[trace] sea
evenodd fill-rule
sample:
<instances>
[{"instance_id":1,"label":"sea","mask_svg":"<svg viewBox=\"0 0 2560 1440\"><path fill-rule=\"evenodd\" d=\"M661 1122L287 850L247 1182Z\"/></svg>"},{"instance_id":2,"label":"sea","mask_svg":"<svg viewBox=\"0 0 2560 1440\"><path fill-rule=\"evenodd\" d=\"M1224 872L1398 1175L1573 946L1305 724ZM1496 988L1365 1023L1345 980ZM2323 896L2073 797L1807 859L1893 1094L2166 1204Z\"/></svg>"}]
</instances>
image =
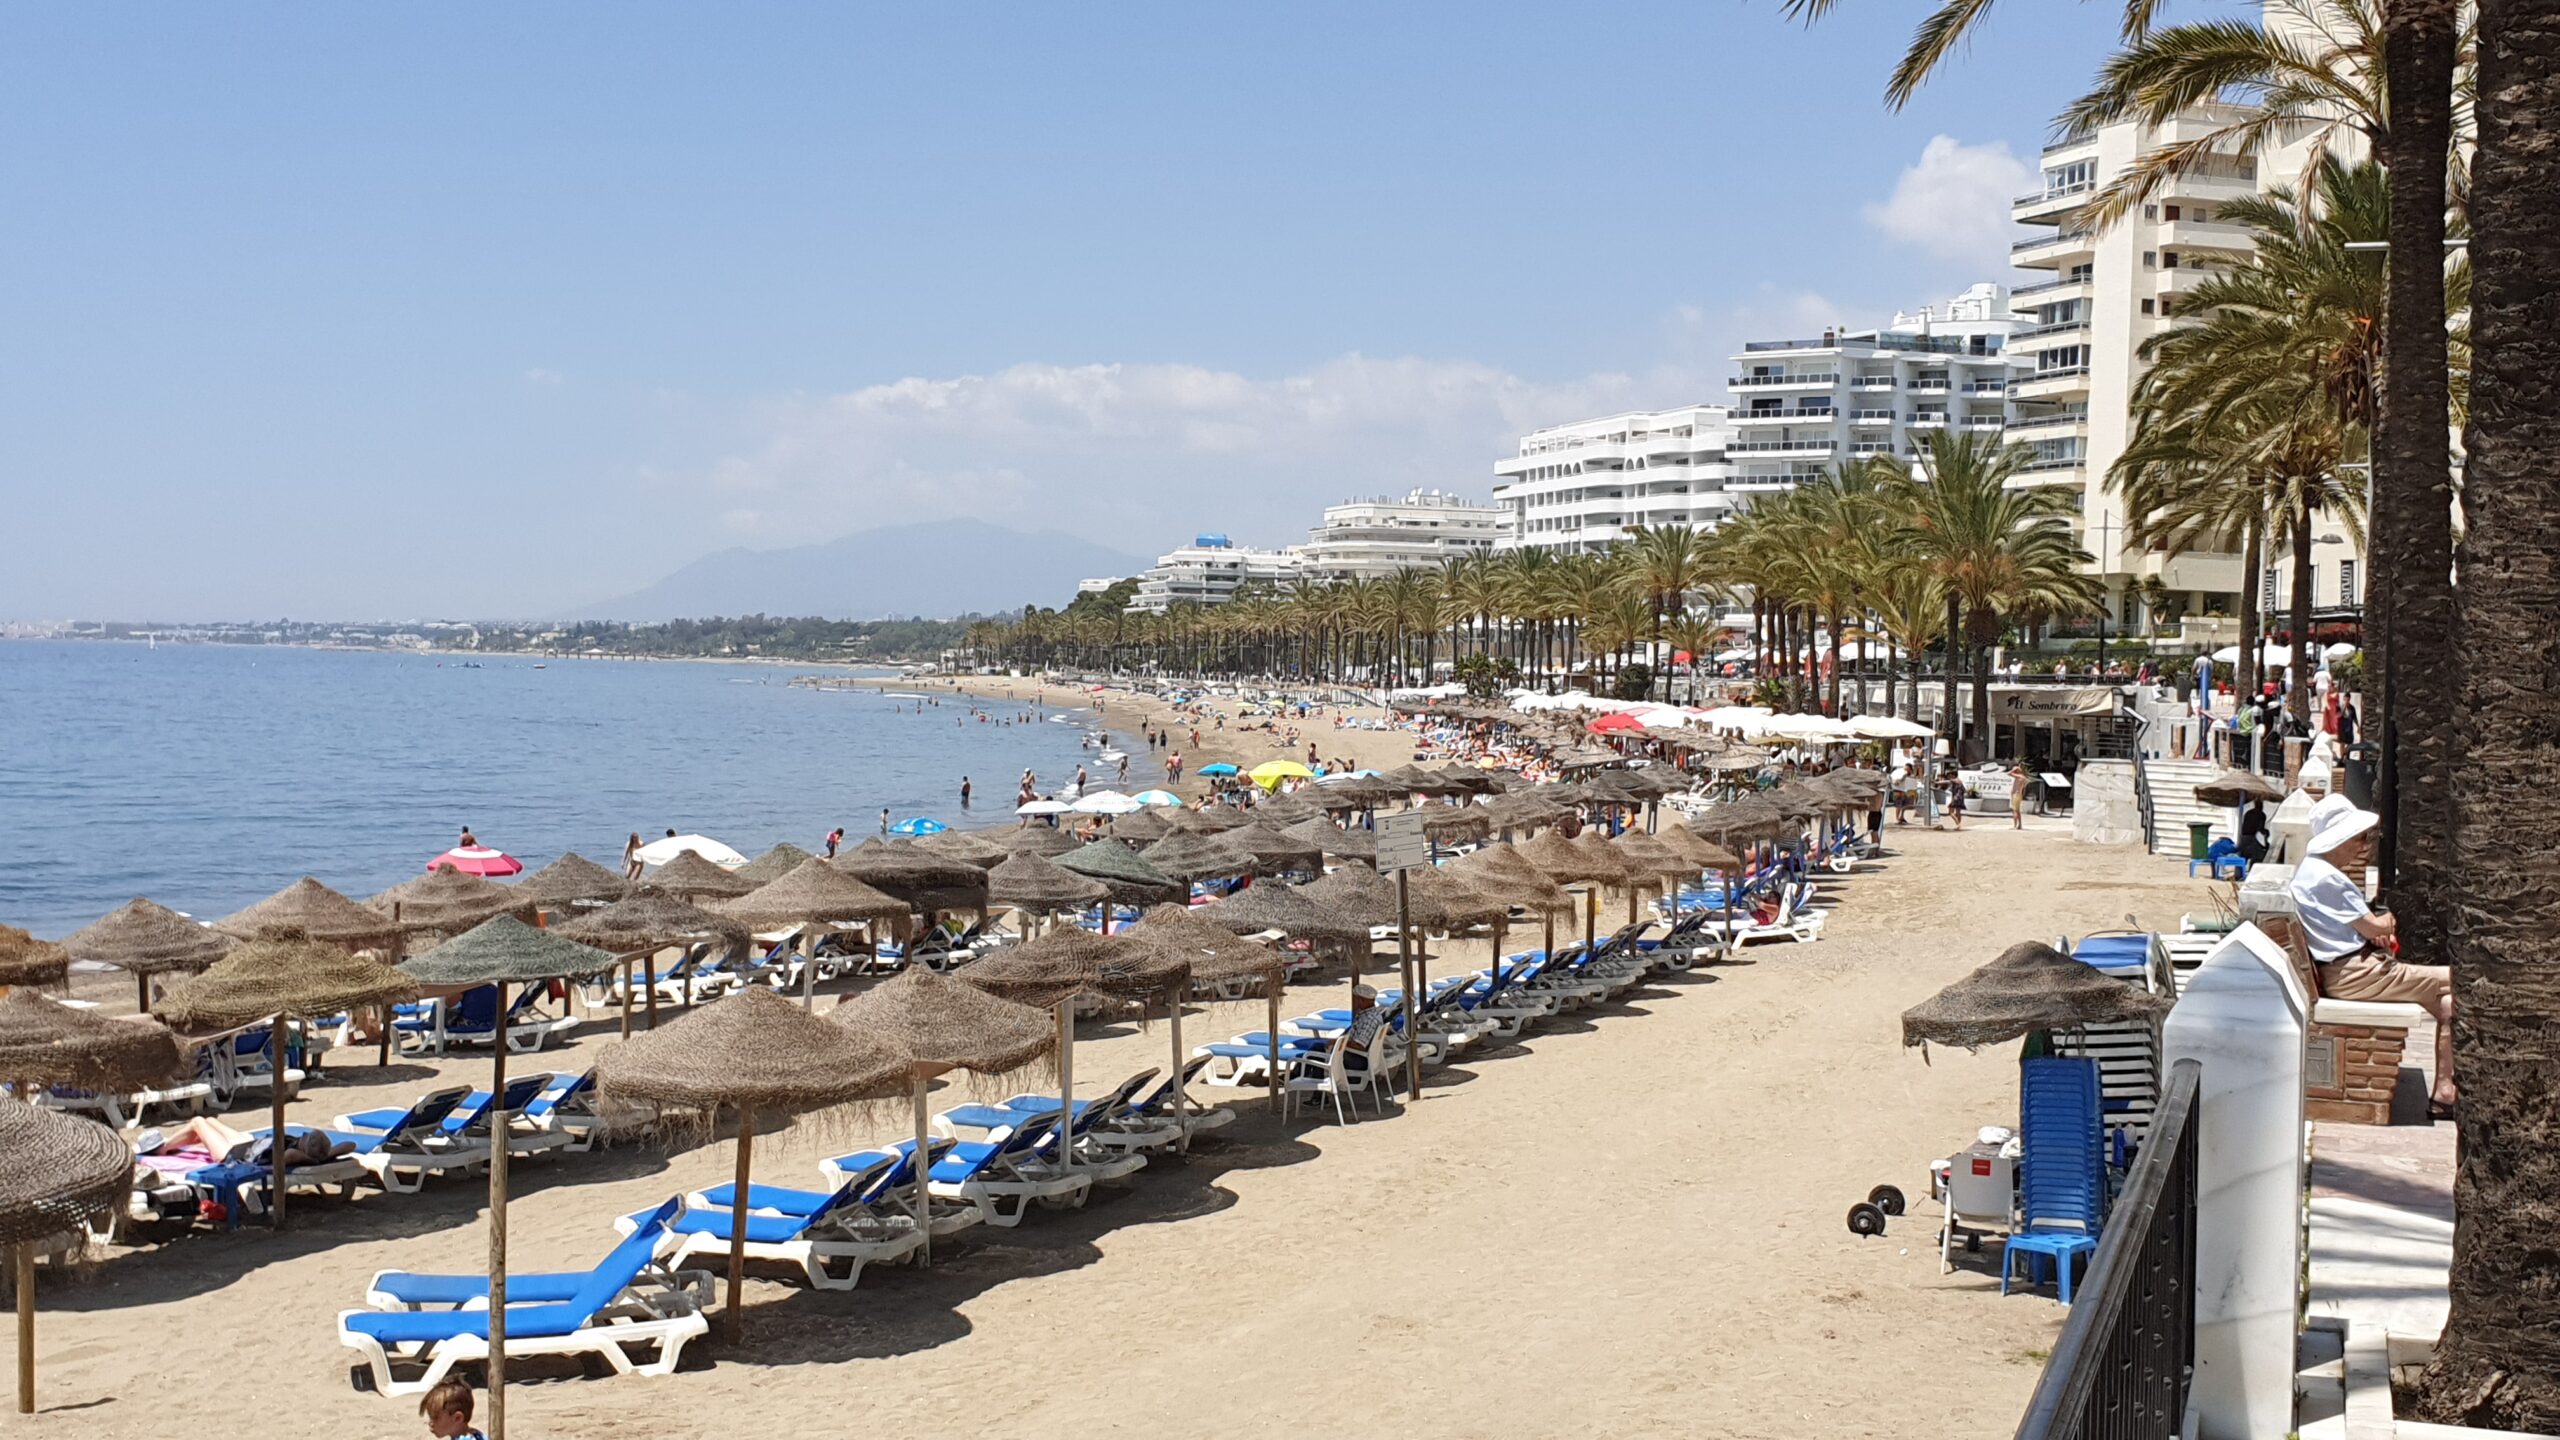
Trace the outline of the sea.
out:
<instances>
[{"instance_id":1,"label":"sea","mask_svg":"<svg viewBox=\"0 0 2560 1440\"><path fill-rule=\"evenodd\" d=\"M790 664L486 657L245 645L0 640L0 895L0 921L54 938L140 895L205 919L227 914L308 874L359 899L417 875L468 828L533 869L570 850L617 869L627 835L706 834L752 857L781 840L818 852L829 829L844 826L849 844L879 833L881 811L963 827L1008 823L1020 772L1033 769L1045 793L1071 780L1080 762L1103 784L1110 773L1084 744L1096 717L1063 691L1029 720L1023 705L934 690L935 705L870 688L817 689L788 683L798 674L889 677L891 672ZM960 808L962 776L973 779L973 809Z\"/></svg>"}]
</instances>

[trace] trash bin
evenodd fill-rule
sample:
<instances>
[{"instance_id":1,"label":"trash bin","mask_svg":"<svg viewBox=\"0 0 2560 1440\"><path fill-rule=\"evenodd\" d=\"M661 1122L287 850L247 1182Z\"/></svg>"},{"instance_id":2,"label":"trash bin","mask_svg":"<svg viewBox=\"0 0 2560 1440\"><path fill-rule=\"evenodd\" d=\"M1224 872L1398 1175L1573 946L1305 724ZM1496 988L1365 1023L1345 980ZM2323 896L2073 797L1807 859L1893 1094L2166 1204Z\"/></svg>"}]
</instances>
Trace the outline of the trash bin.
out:
<instances>
[{"instance_id":1,"label":"trash bin","mask_svg":"<svg viewBox=\"0 0 2560 1440\"><path fill-rule=\"evenodd\" d=\"M2375 809L2373 795L2376 765L2378 760L2378 746L2362 741L2348 747L2343 764L2344 792L2352 803L2362 810Z\"/></svg>"},{"instance_id":2,"label":"trash bin","mask_svg":"<svg viewBox=\"0 0 2560 1440\"><path fill-rule=\"evenodd\" d=\"M2190 860L2203 860L2207 858L2211 842L2211 822L2192 820L2189 824L2190 836Z\"/></svg>"}]
</instances>

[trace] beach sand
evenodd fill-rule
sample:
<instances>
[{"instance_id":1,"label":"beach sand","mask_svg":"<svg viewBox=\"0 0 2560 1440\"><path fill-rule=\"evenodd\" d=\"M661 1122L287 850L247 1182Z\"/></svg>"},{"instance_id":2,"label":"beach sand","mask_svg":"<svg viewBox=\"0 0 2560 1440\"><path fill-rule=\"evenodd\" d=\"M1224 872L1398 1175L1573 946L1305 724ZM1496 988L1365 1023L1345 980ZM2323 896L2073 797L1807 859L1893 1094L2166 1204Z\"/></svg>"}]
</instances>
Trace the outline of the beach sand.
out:
<instances>
[{"instance_id":1,"label":"beach sand","mask_svg":"<svg viewBox=\"0 0 2560 1440\"><path fill-rule=\"evenodd\" d=\"M1424 1099L1362 1124L1274 1123L1258 1092L1197 1091L1239 1105L1239 1120L1188 1158L1160 1161L1077 1212L1037 1212L1016 1231L980 1227L939 1248L934 1269L874 1268L852 1292L811 1293L768 1270L750 1281L743 1349L698 1340L673 1378L584 1379L553 1361L516 1362L509 1423L518 1436L644 1437L835 1433L1057 1433L1181 1437L1281 1426L1418 1437L1705 1434L1760 1437L2007 1433L2066 1312L2044 1294L2004 1297L1984 1256L1939 1275L1925 1166L2016 1111L2014 1051L1917 1053L1898 1045L1898 1012L2020 939L2177 919L2205 890L2139 849L2076 846L2060 820L1946 832L1889 830L1898 859L1830 885L1827 938L1649 985L1428 1076ZM478 1271L485 1261L484 1188L475 1178L432 1182L423 1194L296 1202L288 1232L201 1233L42 1279L40 1430L61 1435L155 1436L205 1418L331 1434L413 1434L414 1402L354 1392L333 1323L378 1268ZM645 1143L516 1163L511 1252L523 1269L584 1268L611 1247L611 1217L729 1177L726 1141L674 1151ZM487 1074L483 1058L373 1067L370 1052L342 1053L291 1112L307 1122ZM1168 1056L1162 1022L1084 1025L1075 1068L1086 1094ZM815 1186L819 1158L853 1147L815 1126L769 1123L755 1146L758 1179ZM1913 1210L1879 1240L1849 1235L1843 1213L1880 1181L1909 1192ZM1187 1044L1260 1025L1260 1003L1190 1011ZM582 1067L613 1034L603 1021L573 1045L512 1066ZM1290 1014L1341 1001L1340 978L1291 990ZM1448 948L1434 969L1482 956L1482 943Z\"/></svg>"}]
</instances>

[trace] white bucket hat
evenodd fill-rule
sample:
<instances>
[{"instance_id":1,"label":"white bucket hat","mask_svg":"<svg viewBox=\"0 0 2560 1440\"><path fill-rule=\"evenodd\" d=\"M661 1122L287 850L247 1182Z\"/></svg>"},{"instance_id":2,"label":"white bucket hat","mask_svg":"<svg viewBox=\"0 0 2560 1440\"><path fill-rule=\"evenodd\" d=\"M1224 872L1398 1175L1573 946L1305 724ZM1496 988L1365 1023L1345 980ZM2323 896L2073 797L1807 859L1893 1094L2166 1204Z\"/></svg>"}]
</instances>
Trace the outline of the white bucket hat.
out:
<instances>
[{"instance_id":1,"label":"white bucket hat","mask_svg":"<svg viewBox=\"0 0 2560 1440\"><path fill-rule=\"evenodd\" d=\"M1369 1000L1375 1001L1378 997L1378 992L1374 987L1365 984L1354 987L1353 993L1354 999Z\"/></svg>"},{"instance_id":2,"label":"white bucket hat","mask_svg":"<svg viewBox=\"0 0 2560 1440\"><path fill-rule=\"evenodd\" d=\"M2380 817L2375 813L2357 808L2342 794L2330 794L2314 805L2309 821L2310 828L2307 852L2312 857L2324 856L2350 840L2377 826Z\"/></svg>"}]
</instances>

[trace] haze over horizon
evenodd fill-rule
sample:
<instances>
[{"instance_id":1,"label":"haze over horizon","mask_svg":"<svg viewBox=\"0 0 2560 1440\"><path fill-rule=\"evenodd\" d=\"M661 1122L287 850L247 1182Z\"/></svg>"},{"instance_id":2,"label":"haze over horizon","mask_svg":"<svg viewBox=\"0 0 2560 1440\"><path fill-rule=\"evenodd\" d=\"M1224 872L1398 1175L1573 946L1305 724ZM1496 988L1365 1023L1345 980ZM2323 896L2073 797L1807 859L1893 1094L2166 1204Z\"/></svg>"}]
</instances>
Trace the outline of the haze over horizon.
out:
<instances>
[{"instance_id":1,"label":"haze over horizon","mask_svg":"<svg viewBox=\"0 0 2560 1440\"><path fill-rule=\"evenodd\" d=\"M567 5L536 10L14 9L0 19L0 165L23 222L0 232L0 481L19 543L0 579L0 618L567 614L733 545L779 549L891 523L970 516L1148 554L1210 528L1258 545L1297 541L1325 503L1427 485L1486 495L1492 462L1526 429L1616 409L1718 400L1741 340L1874 322L2007 272L2006 198L2028 187L2049 120L2111 45L2113 11L2088 5L1999 14L1982 42L1896 116L1878 98L1915 14L1866 6L1807 33L1770 4L1707 7L1066 11L991 12Z\"/></svg>"}]
</instances>

